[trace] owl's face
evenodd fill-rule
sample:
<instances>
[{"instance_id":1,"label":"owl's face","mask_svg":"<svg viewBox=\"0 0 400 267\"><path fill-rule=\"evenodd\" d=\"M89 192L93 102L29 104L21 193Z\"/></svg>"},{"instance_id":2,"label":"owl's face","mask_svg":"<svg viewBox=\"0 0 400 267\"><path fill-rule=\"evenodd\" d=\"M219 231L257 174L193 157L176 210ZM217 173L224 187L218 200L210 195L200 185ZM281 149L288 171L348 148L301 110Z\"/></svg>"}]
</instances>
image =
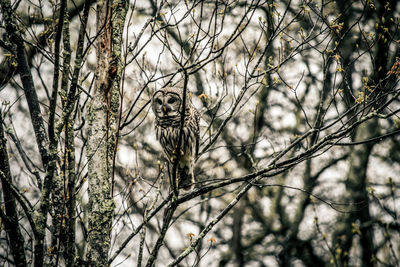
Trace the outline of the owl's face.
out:
<instances>
[{"instance_id":1,"label":"owl's face","mask_svg":"<svg viewBox=\"0 0 400 267\"><path fill-rule=\"evenodd\" d=\"M181 102L181 98L179 94L175 92L158 90L153 96L152 103L152 107L155 114L158 118L163 118L179 116L180 112Z\"/></svg>"}]
</instances>

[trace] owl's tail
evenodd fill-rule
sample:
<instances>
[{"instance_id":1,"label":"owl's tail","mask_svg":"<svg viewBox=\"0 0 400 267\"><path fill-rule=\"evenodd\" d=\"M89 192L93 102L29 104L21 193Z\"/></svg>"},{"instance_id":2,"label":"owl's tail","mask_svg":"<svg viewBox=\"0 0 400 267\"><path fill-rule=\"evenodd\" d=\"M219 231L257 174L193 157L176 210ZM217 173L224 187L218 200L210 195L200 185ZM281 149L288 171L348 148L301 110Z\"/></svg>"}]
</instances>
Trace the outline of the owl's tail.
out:
<instances>
[{"instance_id":1,"label":"owl's tail","mask_svg":"<svg viewBox=\"0 0 400 267\"><path fill-rule=\"evenodd\" d=\"M178 167L178 174L177 172L178 180L178 187L183 189L186 190L191 190L194 186L195 179L194 181L194 179L193 168L187 167L189 166L185 166L182 168Z\"/></svg>"}]
</instances>

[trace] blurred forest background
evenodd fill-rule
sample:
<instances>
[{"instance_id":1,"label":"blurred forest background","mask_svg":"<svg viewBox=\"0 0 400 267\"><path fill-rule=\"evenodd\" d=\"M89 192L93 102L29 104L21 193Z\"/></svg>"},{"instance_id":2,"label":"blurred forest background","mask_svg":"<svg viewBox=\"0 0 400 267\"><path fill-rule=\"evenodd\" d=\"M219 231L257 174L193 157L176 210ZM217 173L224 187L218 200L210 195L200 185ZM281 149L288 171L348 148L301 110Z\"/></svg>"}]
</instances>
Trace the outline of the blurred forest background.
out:
<instances>
[{"instance_id":1,"label":"blurred forest background","mask_svg":"<svg viewBox=\"0 0 400 267\"><path fill-rule=\"evenodd\" d=\"M400 86L400 1L258 0L249 1L221 0L210 1L146 0L141 1L103 0L0 0L0 173L1 183L0 266L346 266L399 266L400 252ZM154 134L154 115L149 107L154 90L185 80L187 96L201 114L201 145L195 168L196 186L192 191L172 190L165 158Z\"/></svg>"}]
</instances>

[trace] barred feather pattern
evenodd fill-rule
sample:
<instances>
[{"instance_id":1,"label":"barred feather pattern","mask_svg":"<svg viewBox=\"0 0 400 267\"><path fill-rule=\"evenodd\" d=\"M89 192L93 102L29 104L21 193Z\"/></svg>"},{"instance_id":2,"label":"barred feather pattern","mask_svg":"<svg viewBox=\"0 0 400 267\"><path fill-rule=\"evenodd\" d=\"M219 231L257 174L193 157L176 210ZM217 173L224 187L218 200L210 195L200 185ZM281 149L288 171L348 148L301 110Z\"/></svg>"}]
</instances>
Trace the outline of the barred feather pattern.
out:
<instances>
[{"instance_id":1,"label":"barred feather pattern","mask_svg":"<svg viewBox=\"0 0 400 267\"><path fill-rule=\"evenodd\" d=\"M153 96L152 106L156 116L155 127L156 136L162 147L171 167L176 157L176 151L178 143L180 131L181 109L181 91L174 88L165 88L160 94L160 90L156 92ZM199 126L200 114L192 105L188 100L185 111L185 114L180 152L180 156L177 168L178 187L189 191L193 186L195 181L193 171L195 158L197 157L199 146ZM165 104L169 101L169 95L178 99L179 103L172 105ZM174 114L170 116L164 114Z\"/></svg>"}]
</instances>

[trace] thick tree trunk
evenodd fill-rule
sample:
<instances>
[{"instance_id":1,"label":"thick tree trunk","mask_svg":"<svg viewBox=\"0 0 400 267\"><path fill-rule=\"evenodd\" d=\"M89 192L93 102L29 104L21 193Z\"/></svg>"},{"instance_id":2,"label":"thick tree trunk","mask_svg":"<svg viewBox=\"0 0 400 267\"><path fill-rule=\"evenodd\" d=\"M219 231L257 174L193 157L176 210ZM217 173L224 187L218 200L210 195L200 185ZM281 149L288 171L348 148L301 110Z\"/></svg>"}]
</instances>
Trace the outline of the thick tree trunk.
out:
<instances>
[{"instance_id":1,"label":"thick tree trunk","mask_svg":"<svg viewBox=\"0 0 400 267\"><path fill-rule=\"evenodd\" d=\"M111 226L115 204L112 195L112 185L113 161L115 152L118 128L117 121L120 103L119 90L122 70L121 61L122 34L127 8L125 1L103 1L97 3L97 28L99 34L97 45L97 66L95 90L90 103L88 116L89 120L87 157L88 161L89 205L88 260L90 266L107 266L107 257L110 245Z\"/></svg>"}]
</instances>

